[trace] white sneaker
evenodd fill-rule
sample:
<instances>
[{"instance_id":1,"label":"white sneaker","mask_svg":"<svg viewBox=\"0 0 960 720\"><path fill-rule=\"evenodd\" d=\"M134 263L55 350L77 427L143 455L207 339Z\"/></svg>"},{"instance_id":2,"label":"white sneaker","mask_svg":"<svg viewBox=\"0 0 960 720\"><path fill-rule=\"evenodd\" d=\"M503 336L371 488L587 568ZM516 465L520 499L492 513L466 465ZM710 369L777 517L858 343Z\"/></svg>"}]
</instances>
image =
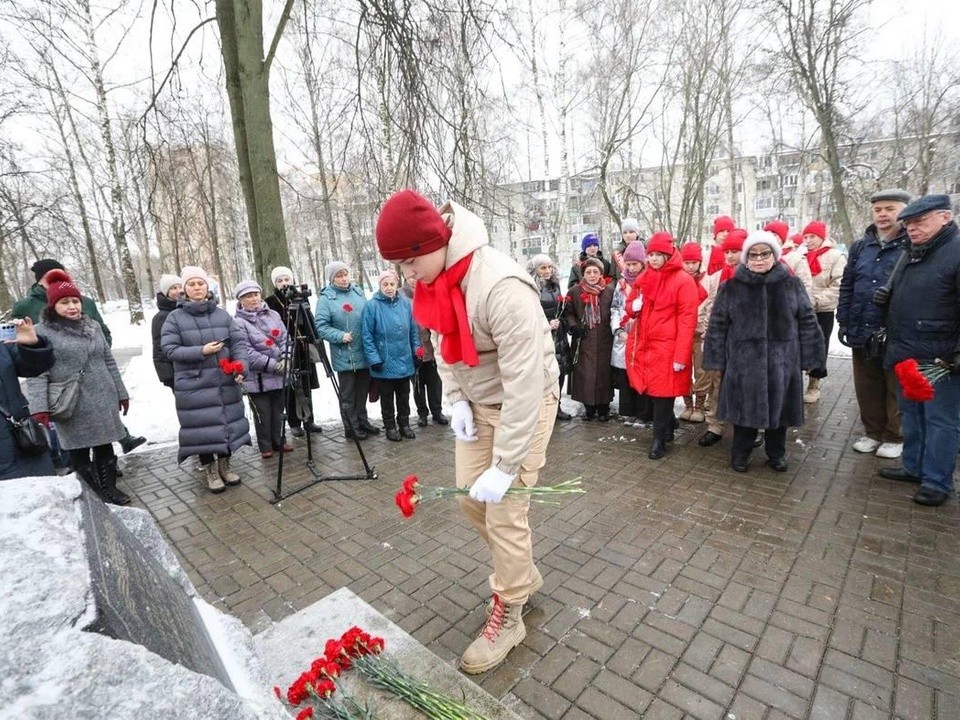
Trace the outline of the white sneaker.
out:
<instances>
[{"instance_id":1,"label":"white sneaker","mask_svg":"<svg viewBox=\"0 0 960 720\"><path fill-rule=\"evenodd\" d=\"M893 459L901 457L903 448L903 443L882 443L876 451L876 456L880 458Z\"/></svg>"},{"instance_id":2,"label":"white sneaker","mask_svg":"<svg viewBox=\"0 0 960 720\"><path fill-rule=\"evenodd\" d=\"M853 444L853 450L862 453L872 453L881 447L881 442L865 436L859 439L858 441ZM899 457L899 453L898 455L893 457Z\"/></svg>"}]
</instances>

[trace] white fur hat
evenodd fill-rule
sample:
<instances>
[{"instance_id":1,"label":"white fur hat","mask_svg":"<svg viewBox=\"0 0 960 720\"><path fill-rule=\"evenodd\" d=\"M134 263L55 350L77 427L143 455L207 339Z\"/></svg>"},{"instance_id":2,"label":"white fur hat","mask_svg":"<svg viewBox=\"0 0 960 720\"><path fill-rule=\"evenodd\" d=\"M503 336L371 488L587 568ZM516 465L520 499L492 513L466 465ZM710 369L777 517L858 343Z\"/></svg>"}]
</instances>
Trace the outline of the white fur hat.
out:
<instances>
[{"instance_id":1,"label":"white fur hat","mask_svg":"<svg viewBox=\"0 0 960 720\"><path fill-rule=\"evenodd\" d=\"M774 259L779 262L781 255L781 248L778 236L769 231L759 230L749 234L743 244L741 259L742 263L746 266L750 249L756 245L761 244L768 245L774 254Z\"/></svg>"},{"instance_id":2,"label":"white fur hat","mask_svg":"<svg viewBox=\"0 0 960 720\"><path fill-rule=\"evenodd\" d=\"M293 271L289 268L284 266L279 266L272 269L270 277L272 285L276 286L278 278L285 276L290 278L291 282L293 281L294 277Z\"/></svg>"}]
</instances>

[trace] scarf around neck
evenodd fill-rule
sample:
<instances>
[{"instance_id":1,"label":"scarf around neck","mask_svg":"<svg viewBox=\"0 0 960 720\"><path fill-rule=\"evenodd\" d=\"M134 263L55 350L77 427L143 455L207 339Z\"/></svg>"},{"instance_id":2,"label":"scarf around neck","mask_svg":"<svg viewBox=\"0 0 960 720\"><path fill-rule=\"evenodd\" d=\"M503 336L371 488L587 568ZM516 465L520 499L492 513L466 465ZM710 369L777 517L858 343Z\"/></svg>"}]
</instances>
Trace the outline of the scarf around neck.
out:
<instances>
[{"instance_id":1,"label":"scarf around neck","mask_svg":"<svg viewBox=\"0 0 960 720\"><path fill-rule=\"evenodd\" d=\"M473 254L472 252L442 272L430 285L418 280L414 294L413 315L417 323L436 332L441 335L440 355L447 364L462 362L471 368L479 365L479 358L470 330L461 283L469 269Z\"/></svg>"},{"instance_id":2,"label":"scarf around neck","mask_svg":"<svg viewBox=\"0 0 960 720\"><path fill-rule=\"evenodd\" d=\"M832 248L824 245L817 249L807 253L806 258L812 276L818 276L822 271L822 266L818 258Z\"/></svg>"},{"instance_id":3,"label":"scarf around neck","mask_svg":"<svg viewBox=\"0 0 960 720\"><path fill-rule=\"evenodd\" d=\"M602 282L595 285L588 282L585 279L580 281L579 286L581 290L581 299L584 305L584 320L588 329L594 329L600 322L600 311L598 299L600 293L604 290L605 286Z\"/></svg>"}]
</instances>

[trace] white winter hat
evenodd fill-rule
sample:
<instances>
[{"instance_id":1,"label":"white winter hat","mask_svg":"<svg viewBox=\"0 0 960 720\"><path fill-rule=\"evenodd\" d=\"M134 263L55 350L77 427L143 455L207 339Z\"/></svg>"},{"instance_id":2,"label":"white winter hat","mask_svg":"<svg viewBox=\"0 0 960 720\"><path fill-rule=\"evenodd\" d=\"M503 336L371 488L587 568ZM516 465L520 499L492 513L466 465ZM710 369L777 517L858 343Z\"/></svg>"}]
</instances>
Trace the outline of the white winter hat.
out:
<instances>
[{"instance_id":1,"label":"white winter hat","mask_svg":"<svg viewBox=\"0 0 960 720\"><path fill-rule=\"evenodd\" d=\"M172 274L163 274L160 279L159 284L159 290L162 295L167 296L170 289L173 285L181 285L181 279L179 276Z\"/></svg>"},{"instance_id":2,"label":"white winter hat","mask_svg":"<svg viewBox=\"0 0 960 720\"><path fill-rule=\"evenodd\" d=\"M238 299L247 294L254 292L262 293L262 288L255 280L242 280L234 287L234 297Z\"/></svg>"},{"instance_id":3,"label":"white winter hat","mask_svg":"<svg viewBox=\"0 0 960 720\"><path fill-rule=\"evenodd\" d=\"M184 288L190 279L197 278L202 279L209 287L211 283L210 279L206 272L201 268L197 266L185 266L181 271L180 281Z\"/></svg>"},{"instance_id":4,"label":"white winter hat","mask_svg":"<svg viewBox=\"0 0 960 720\"><path fill-rule=\"evenodd\" d=\"M279 266L272 269L270 276L272 285L276 286L278 278L288 276L292 283L294 276L293 272L290 268L283 266Z\"/></svg>"},{"instance_id":5,"label":"white winter hat","mask_svg":"<svg viewBox=\"0 0 960 720\"><path fill-rule=\"evenodd\" d=\"M636 218L624 218L621 223L621 232L633 231L639 234L640 230L639 223Z\"/></svg>"},{"instance_id":6,"label":"white winter hat","mask_svg":"<svg viewBox=\"0 0 960 720\"><path fill-rule=\"evenodd\" d=\"M741 258L742 263L746 266L748 259L748 254L751 248L759 244L763 244L768 245L774 255L774 260L779 261L781 256L781 248L778 236L769 231L759 230L749 234L743 244Z\"/></svg>"}]
</instances>

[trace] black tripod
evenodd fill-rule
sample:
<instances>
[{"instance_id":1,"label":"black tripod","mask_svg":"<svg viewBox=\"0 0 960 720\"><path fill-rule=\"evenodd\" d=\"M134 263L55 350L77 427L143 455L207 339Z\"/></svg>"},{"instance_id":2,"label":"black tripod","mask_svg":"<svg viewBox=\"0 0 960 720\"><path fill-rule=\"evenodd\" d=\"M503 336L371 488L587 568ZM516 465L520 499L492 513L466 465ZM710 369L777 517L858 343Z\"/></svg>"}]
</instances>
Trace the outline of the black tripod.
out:
<instances>
[{"instance_id":1,"label":"black tripod","mask_svg":"<svg viewBox=\"0 0 960 720\"><path fill-rule=\"evenodd\" d=\"M285 394L283 428L281 439L283 445L286 441L286 409L289 405L287 393L309 393L309 382L304 382L303 375L309 371L299 367L295 360L294 349L303 343L316 350L325 372L333 388L342 414L342 402L339 384L323 343L317 336L306 299L309 292L304 286L292 293L287 309L287 337L284 352L287 362L284 375ZM276 483L270 503L274 504L324 481L376 479L377 475L373 467L369 464L355 432L351 435L365 470L365 474L341 475L322 475L313 460L311 423L306 422L306 396L297 398L296 406L301 417L306 434L307 452L307 466L315 478L287 492L283 492L282 481L285 452L279 454Z\"/></svg>"}]
</instances>

